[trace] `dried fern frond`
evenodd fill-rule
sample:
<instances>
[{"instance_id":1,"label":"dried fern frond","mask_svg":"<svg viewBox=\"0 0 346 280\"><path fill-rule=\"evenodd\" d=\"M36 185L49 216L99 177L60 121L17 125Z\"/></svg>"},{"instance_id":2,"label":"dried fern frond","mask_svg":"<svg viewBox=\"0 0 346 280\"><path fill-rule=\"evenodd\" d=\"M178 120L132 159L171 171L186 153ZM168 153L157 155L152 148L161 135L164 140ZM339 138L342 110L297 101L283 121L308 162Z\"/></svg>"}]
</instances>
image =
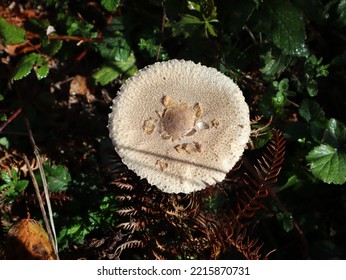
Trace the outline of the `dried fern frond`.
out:
<instances>
[{"instance_id":1,"label":"dried fern frond","mask_svg":"<svg viewBox=\"0 0 346 280\"><path fill-rule=\"evenodd\" d=\"M268 187L275 183L280 172L285 153L284 149L285 141L280 132L274 131L272 139L268 142L262 154L253 160L254 164L246 157L241 160L222 183L216 184L202 191L190 194L167 194L148 184L145 180L141 180L136 174L117 163L113 164L118 168L113 172L119 175L112 180L117 199L120 204L117 212L120 221L117 227L128 234L128 238L119 245L113 255L120 257L123 251L132 248L142 249L143 258L166 259L187 259L191 258L202 259L217 259L221 254L234 249L242 254L246 259L258 259L262 257L260 253L262 245L256 238L251 238L248 234L249 221L257 222L256 216L262 209L267 210L264 201L269 194ZM220 200L215 205L208 200L210 198Z\"/></svg>"}]
</instances>

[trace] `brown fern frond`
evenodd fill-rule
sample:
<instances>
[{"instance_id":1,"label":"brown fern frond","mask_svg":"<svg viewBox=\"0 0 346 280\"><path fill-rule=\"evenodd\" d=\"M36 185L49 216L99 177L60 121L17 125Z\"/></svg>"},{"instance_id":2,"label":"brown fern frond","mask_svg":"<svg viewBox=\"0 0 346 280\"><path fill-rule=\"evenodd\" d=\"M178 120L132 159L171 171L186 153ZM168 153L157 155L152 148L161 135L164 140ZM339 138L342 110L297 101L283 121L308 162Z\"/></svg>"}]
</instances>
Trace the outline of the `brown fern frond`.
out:
<instances>
[{"instance_id":1,"label":"brown fern frond","mask_svg":"<svg viewBox=\"0 0 346 280\"><path fill-rule=\"evenodd\" d=\"M284 160L285 150L285 144L286 142L281 132L275 130L273 137L268 143L266 149L263 154L261 158L257 160L257 166L255 165L253 166L254 170L248 164L247 166L248 172L246 177L254 184L255 184L260 188L267 187L276 183L277 181L277 177L281 170L281 166Z\"/></svg>"},{"instance_id":2,"label":"brown fern frond","mask_svg":"<svg viewBox=\"0 0 346 280\"><path fill-rule=\"evenodd\" d=\"M49 195L51 202L52 203L56 205L63 205L63 203L67 201L71 201L73 199L71 195L63 191L64 192L49 192ZM36 194L25 192L21 198L20 196L20 200L24 200L27 204L31 204L36 205L38 204ZM41 195L43 203L45 204L44 194Z\"/></svg>"},{"instance_id":3,"label":"brown fern frond","mask_svg":"<svg viewBox=\"0 0 346 280\"><path fill-rule=\"evenodd\" d=\"M138 248L143 247L143 241L141 240L131 240L124 243L117 247L114 253L114 255L118 256L119 257L123 251L123 250L127 249Z\"/></svg>"},{"instance_id":4,"label":"brown fern frond","mask_svg":"<svg viewBox=\"0 0 346 280\"><path fill-rule=\"evenodd\" d=\"M24 160L23 155L23 154L15 150L10 151L4 148L5 147L0 147L0 169L2 170L6 170L9 174L12 167L16 172L16 173L20 172L22 173L24 177L26 177L28 173L28 168ZM29 158L30 167L33 171L37 169L38 169L39 165L36 158L31 158L30 160ZM47 157L46 155L41 155L41 160L42 162L46 161Z\"/></svg>"},{"instance_id":5,"label":"brown fern frond","mask_svg":"<svg viewBox=\"0 0 346 280\"><path fill-rule=\"evenodd\" d=\"M278 176L281 170L281 166L283 162L285 153L285 140L280 131L274 131L272 139L268 142L260 159L257 159L256 164L252 164L247 158L243 160L244 163L243 168L245 169L244 173L240 175L240 178L244 184L242 187L237 188L235 196L236 198L236 206L231 211L233 217L233 221L242 224L240 221L241 218L252 218L261 209L268 210L261 201L269 195L268 187L276 183L278 179Z\"/></svg>"},{"instance_id":6,"label":"brown fern frond","mask_svg":"<svg viewBox=\"0 0 346 280\"><path fill-rule=\"evenodd\" d=\"M118 228L122 228L131 232L132 233L136 231L138 231L144 228L143 225L144 224L140 221L136 221L132 220L131 221L118 224L117 226Z\"/></svg>"},{"instance_id":7,"label":"brown fern frond","mask_svg":"<svg viewBox=\"0 0 346 280\"><path fill-rule=\"evenodd\" d=\"M137 210L134 207L130 206L132 207L123 208L116 211L120 216L129 216L131 217L137 214Z\"/></svg>"},{"instance_id":8,"label":"brown fern frond","mask_svg":"<svg viewBox=\"0 0 346 280\"><path fill-rule=\"evenodd\" d=\"M158 254L156 251L152 250L152 253L156 260L165 260L168 258L163 257L163 256Z\"/></svg>"},{"instance_id":9,"label":"brown fern frond","mask_svg":"<svg viewBox=\"0 0 346 280\"><path fill-rule=\"evenodd\" d=\"M115 185L115 186L120 188L121 189L125 190L132 191L134 187L132 184L128 183L121 182L120 178L119 181L115 181L111 182L111 185ZM123 178L126 179L128 178Z\"/></svg>"},{"instance_id":10,"label":"brown fern frond","mask_svg":"<svg viewBox=\"0 0 346 280\"><path fill-rule=\"evenodd\" d=\"M233 238L229 240L231 246L235 247L237 251L243 255L246 259L251 260L257 260L261 259L260 249L261 250L263 246L263 244L259 244L258 239L252 239L248 236L246 228L242 230L237 232L236 238Z\"/></svg>"}]
</instances>

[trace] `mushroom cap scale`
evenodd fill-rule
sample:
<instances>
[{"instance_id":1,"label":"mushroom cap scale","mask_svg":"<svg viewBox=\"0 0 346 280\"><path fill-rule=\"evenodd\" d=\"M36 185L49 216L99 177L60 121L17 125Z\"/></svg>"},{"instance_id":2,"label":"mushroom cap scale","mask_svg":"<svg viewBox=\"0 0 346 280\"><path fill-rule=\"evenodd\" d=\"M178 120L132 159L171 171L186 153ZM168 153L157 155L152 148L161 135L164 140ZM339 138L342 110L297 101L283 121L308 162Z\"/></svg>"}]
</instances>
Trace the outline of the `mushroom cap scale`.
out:
<instances>
[{"instance_id":1,"label":"mushroom cap scale","mask_svg":"<svg viewBox=\"0 0 346 280\"><path fill-rule=\"evenodd\" d=\"M149 183L168 193L188 193L200 190L209 185L222 181L242 155L250 134L250 126L249 109L242 93L236 84L228 77L214 69L190 61L178 60L172 60L165 62L159 62L143 69L124 83L113 102L112 111L109 116L109 131L115 149L126 165L142 178L146 178Z\"/></svg>"}]
</instances>

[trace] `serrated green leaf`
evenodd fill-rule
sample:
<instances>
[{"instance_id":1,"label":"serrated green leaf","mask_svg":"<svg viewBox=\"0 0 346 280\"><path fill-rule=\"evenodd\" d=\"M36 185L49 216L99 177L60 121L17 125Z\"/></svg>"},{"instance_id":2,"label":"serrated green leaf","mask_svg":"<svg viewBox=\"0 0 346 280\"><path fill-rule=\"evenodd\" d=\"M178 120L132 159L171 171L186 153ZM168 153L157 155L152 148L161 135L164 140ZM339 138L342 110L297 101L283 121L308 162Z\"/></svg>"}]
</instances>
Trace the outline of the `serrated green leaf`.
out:
<instances>
[{"instance_id":1,"label":"serrated green leaf","mask_svg":"<svg viewBox=\"0 0 346 280\"><path fill-rule=\"evenodd\" d=\"M36 75L39 81L40 80L44 78L47 77L49 70L48 63L46 63L42 65L35 69Z\"/></svg>"},{"instance_id":2,"label":"serrated green leaf","mask_svg":"<svg viewBox=\"0 0 346 280\"><path fill-rule=\"evenodd\" d=\"M101 56L105 59L109 61L126 61L129 57L130 56L132 51L125 38L121 37L105 37L102 43L98 43L97 42L96 47L99 51Z\"/></svg>"},{"instance_id":3,"label":"serrated green leaf","mask_svg":"<svg viewBox=\"0 0 346 280\"><path fill-rule=\"evenodd\" d=\"M13 81L19 80L27 76L31 71L37 60L39 56L39 55L35 53L31 53L31 54L24 56L17 64L13 74L12 75L12 79L10 80L15 80Z\"/></svg>"},{"instance_id":4,"label":"serrated green leaf","mask_svg":"<svg viewBox=\"0 0 346 280\"><path fill-rule=\"evenodd\" d=\"M274 25L272 31L272 38L274 43L278 48L282 49L285 54L297 56L304 56L304 57L308 55L308 51L305 44L306 35L305 30L305 26L302 12L295 7L291 4L284 0L282 1L272 0L266 2L269 8Z\"/></svg>"},{"instance_id":5,"label":"serrated green leaf","mask_svg":"<svg viewBox=\"0 0 346 280\"><path fill-rule=\"evenodd\" d=\"M112 12L116 10L120 3L120 0L101 0L101 3L102 5L107 11Z\"/></svg>"},{"instance_id":6,"label":"serrated green leaf","mask_svg":"<svg viewBox=\"0 0 346 280\"><path fill-rule=\"evenodd\" d=\"M341 151L326 144L321 144L310 151L306 158L309 164L311 171L316 178L321 180L327 183L340 184L344 184L346 181L346 153Z\"/></svg>"},{"instance_id":7,"label":"serrated green leaf","mask_svg":"<svg viewBox=\"0 0 346 280\"><path fill-rule=\"evenodd\" d=\"M58 53L58 52L61 48L63 44L62 41L58 40L53 40L44 48L43 49L44 53L45 53L49 56L53 56Z\"/></svg>"},{"instance_id":8,"label":"serrated green leaf","mask_svg":"<svg viewBox=\"0 0 346 280\"><path fill-rule=\"evenodd\" d=\"M44 168L46 172L47 182L49 186L49 190L53 192L58 192L65 191L67 188L71 180L71 176L66 167L62 165L45 165Z\"/></svg>"},{"instance_id":9,"label":"serrated green leaf","mask_svg":"<svg viewBox=\"0 0 346 280\"><path fill-rule=\"evenodd\" d=\"M334 148L338 149L342 149L346 147L346 128L344 124L332 118L328 121L326 130L325 130L322 141L327 144L328 144Z\"/></svg>"},{"instance_id":10,"label":"serrated green leaf","mask_svg":"<svg viewBox=\"0 0 346 280\"><path fill-rule=\"evenodd\" d=\"M34 69L36 73L36 75L38 79L39 80L43 78L47 77L49 70L48 64L47 60L41 56L37 59L36 66Z\"/></svg>"},{"instance_id":11,"label":"serrated green leaf","mask_svg":"<svg viewBox=\"0 0 346 280\"><path fill-rule=\"evenodd\" d=\"M279 56L274 56L273 57L271 53L268 53L265 59L265 64L264 68L261 69L261 72L266 75L271 76L279 74L283 72L289 64L291 60L292 59L288 56L283 54L277 55Z\"/></svg>"},{"instance_id":12,"label":"serrated green leaf","mask_svg":"<svg viewBox=\"0 0 346 280\"><path fill-rule=\"evenodd\" d=\"M121 61L113 62L109 64L104 66L99 70L95 73L93 75L94 80L95 78L95 83L98 83L103 86L107 84L117 78L123 73L127 72L131 69L132 69L135 64L135 60L133 55L132 54L127 61ZM128 74L131 75L131 73Z\"/></svg>"},{"instance_id":13,"label":"serrated green leaf","mask_svg":"<svg viewBox=\"0 0 346 280\"><path fill-rule=\"evenodd\" d=\"M325 120L325 114L322 108L315 100L310 99L306 99L301 102L299 109L299 113L302 118L307 122L316 121L321 121Z\"/></svg>"},{"instance_id":14,"label":"serrated green leaf","mask_svg":"<svg viewBox=\"0 0 346 280\"><path fill-rule=\"evenodd\" d=\"M5 45L14 44L18 44L22 43L26 41L25 37L26 33L24 29L21 28L8 23L7 23L5 19L1 18L0 19L0 37Z\"/></svg>"},{"instance_id":15,"label":"serrated green leaf","mask_svg":"<svg viewBox=\"0 0 346 280\"><path fill-rule=\"evenodd\" d=\"M101 84L99 85L104 86L106 85L110 82L114 80L119 77L121 73L119 71L114 65L108 65L104 66L95 73L94 72L93 76L95 83Z\"/></svg>"}]
</instances>

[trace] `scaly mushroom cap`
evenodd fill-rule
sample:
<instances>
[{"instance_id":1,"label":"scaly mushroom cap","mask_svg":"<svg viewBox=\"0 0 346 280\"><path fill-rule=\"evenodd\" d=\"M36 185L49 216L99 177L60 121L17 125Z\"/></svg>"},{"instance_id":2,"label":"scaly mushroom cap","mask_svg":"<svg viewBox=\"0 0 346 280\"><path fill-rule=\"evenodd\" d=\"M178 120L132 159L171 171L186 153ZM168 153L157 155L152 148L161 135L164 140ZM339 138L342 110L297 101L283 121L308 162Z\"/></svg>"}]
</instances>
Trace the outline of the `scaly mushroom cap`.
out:
<instances>
[{"instance_id":1,"label":"scaly mushroom cap","mask_svg":"<svg viewBox=\"0 0 346 280\"><path fill-rule=\"evenodd\" d=\"M112 111L109 117L109 124L110 136L117 152L127 166L142 178L146 178L149 183L168 193L188 193L200 190L224 179L226 175L240 158L249 139L250 129L249 109L239 88L230 78L214 69L190 61L178 60L172 60L165 62L158 62L139 71L134 77L128 79L119 91L113 102Z\"/></svg>"}]
</instances>

